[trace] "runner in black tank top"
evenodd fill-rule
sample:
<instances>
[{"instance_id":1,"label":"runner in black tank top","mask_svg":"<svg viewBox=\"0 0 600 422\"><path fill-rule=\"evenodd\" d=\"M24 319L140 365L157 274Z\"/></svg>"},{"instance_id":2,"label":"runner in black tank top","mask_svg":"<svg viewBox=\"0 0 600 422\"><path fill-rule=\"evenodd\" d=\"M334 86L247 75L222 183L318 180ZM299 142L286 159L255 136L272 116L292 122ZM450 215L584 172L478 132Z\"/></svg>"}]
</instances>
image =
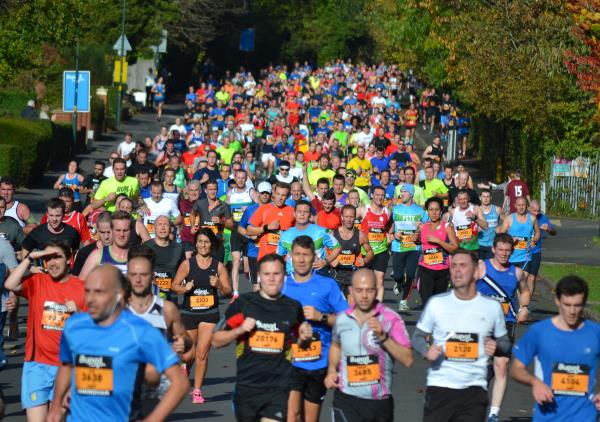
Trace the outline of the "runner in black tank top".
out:
<instances>
[{"instance_id":1,"label":"runner in black tank top","mask_svg":"<svg viewBox=\"0 0 600 422\"><path fill-rule=\"evenodd\" d=\"M213 251L219 248L219 240L210 228L200 228L195 237L196 252L190 259L183 262L179 267L171 288L174 293L184 293L184 302L182 312L182 321L189 336L193 339L195 346L195 352L186 364L188 370L195 363L194 389L192 395L192 403L199 404L204 402L201 389L208 363L208 355L210 348L214 326L219 321L218 294L228 297L231 293L231 285L228 273L223 263L212 257Z\"/></svg>"}]
</instances>

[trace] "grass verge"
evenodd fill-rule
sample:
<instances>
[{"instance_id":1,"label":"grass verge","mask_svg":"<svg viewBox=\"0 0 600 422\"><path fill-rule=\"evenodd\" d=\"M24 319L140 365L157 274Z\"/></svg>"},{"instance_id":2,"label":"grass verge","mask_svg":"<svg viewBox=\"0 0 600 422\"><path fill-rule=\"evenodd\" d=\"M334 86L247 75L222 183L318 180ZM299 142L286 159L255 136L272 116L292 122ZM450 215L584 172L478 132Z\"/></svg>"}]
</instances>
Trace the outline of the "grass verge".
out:
<instances>
[{"instance_id":1,"label":"grass verge","mask_svg":"<svg viewBox=\"0 0 600 422\"><path fill-rule=\"evenodd\" d=\"M555 284L562 278L568 275L576 275L582 278L588 282L589 287L588 308L597 314L600 314L600 266L573 264L560 264L542 263L540 271L542 276L550 280Z\"/></svg>"}]
</instances>

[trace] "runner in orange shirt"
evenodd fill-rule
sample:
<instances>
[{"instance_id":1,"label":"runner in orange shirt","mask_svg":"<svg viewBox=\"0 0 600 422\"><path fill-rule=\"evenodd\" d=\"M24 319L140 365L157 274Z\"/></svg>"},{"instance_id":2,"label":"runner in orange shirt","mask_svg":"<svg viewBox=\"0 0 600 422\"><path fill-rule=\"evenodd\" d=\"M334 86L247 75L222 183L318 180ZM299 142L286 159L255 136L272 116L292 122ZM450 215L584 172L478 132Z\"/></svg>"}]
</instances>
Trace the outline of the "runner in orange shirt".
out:
<instances>
[{"instance_id":1,"label":"runner in orange shirt","mask_svg":"<svg viewBox=\"0 0 600 422\"><path fill-rule=\"evenodd\" d=\"M278 181L274 186L273 198L273 202L259 207L249 221L250 225L246 228L248 236L259 236L259 251L258 260L270 253L275 253L281 232L290 228L294 225L294 209L284 204L290 192L290 185Z\"/></svg>"}]
</instances>

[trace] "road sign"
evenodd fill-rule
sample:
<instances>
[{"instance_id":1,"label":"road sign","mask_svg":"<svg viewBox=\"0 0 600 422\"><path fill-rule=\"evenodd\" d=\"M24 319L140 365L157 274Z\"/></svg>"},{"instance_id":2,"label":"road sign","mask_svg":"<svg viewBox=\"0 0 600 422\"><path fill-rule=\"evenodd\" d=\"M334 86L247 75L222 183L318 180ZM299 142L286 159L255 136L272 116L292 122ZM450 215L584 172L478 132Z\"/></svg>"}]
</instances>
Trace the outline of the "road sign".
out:
<instances>
[{"instance_id":1,"label":"road sign","mask_svg":"<svg viewBox=\"0 0 600 422\"><path fill-rule=\"evenodd\" d=\"M129 42L125 34L122 34L116 42L113 47L113 50L117 51L119 56L124 56L128 53L127 52L132 50L131 44ZM124 51L122 51L122 44L123 46ZM123 41L122 37L123 39L124 37L124 43Z\"/></svg>"},{"instance_id":2,"label":"road sign","mask_svg":"<svg viewBox=\"0 0 600 422\"><path fill-rule=\"evenodd\" d=\"M76 111L74 106L75 100L75 91L76 85L75 80L77 71L63 71L63 112L90 112L90 71L78 71L77 96L77 104Z\"/></svg>"},{"instance_id":3,"label":"road sign","mask_svg":"<svg viewBox=\"0 0 600 422\"><path fill-rule=\"evenodd\" d=\"M113 82L118 83L127 83L127 79L128 63L127 61L120 59L116 60L115 61L113 76ZM123 71L122 75L120 74L121 62L122 60L123 62Z\"/></svg>"},{"instance_id":4,"label":"road sign","mask_svg":"<svg viewBox=\"0 0 600 422\"><path fill-rule=\"evenodd\" d=\"M254 51L255 35L255 28L248 28L240 31L240 43L239 50L241 51L250 52Z\"/></svg>"}]
</instances>

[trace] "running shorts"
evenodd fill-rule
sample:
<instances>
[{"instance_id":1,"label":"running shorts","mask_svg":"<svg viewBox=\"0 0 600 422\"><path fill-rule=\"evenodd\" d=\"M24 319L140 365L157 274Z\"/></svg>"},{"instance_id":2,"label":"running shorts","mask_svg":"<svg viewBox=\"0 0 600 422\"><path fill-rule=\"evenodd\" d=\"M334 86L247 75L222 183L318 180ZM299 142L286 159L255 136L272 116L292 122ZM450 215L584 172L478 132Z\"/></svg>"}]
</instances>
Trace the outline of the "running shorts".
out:
<instances>
[{"instance_id":1,"label":"running shorts","mask_svg":"<svg viewBox=\"0 0 600 422\"><path fill-rule=\"evenodd\" d=\"M237 385L233 397L234 412L238 422L253 422L258 421L262 418L266 418L282 422L287 420L287 414L289 394L289 390L285 388L266 388L245 386Z\"/></svg>"},{"instance_id":2,"label":"running shorts","mask_svg":"<svg viewBox=\"0 0 600 422\"><path fill-rule=\"evenodd\" d=\"M322 403L325 397L327 390L324 383L324 380L327 373L327 368L315 370L306 370L301 368L293 367L293 375L291 383L291 391L298 391L302 392L303 398L311 403L320 404Z\"/></svg>"}]
</instances>

